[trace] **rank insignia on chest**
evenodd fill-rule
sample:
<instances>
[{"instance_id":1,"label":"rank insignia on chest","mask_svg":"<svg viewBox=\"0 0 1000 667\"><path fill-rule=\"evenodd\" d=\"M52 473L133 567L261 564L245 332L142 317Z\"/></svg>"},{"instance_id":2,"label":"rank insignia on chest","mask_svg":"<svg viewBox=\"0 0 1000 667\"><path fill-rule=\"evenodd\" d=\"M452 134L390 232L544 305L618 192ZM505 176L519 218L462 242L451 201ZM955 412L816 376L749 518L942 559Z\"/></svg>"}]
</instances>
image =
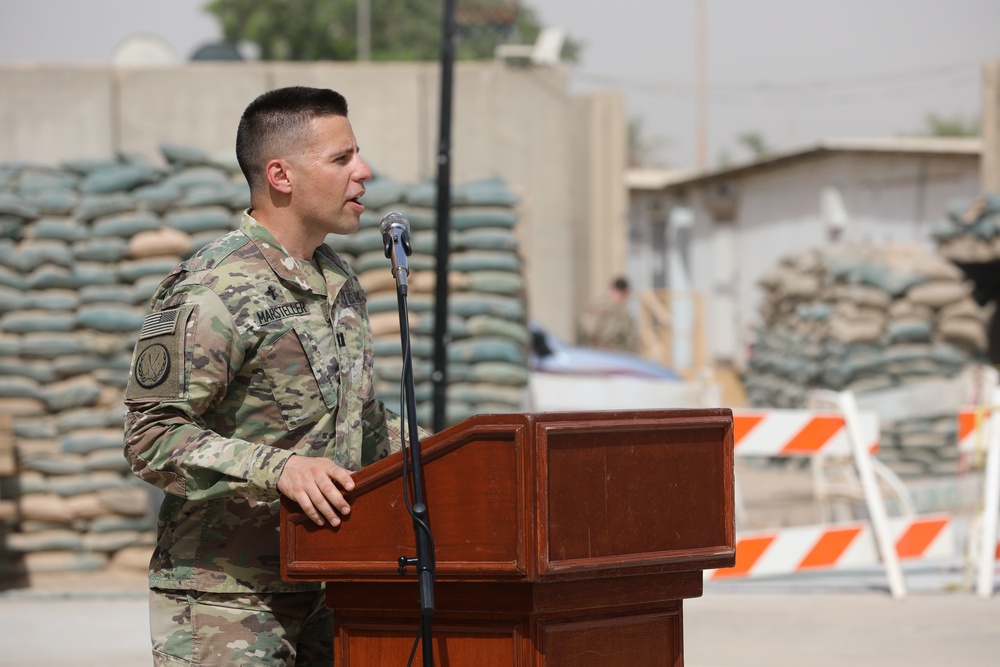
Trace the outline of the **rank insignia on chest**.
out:
<instances>
[{"instance_id":1,"label":"rank insignia on chest","mask_svg":"<svg viewBox=\"0 0 1000 667\"><path fill-rule=\"evenodd\" d=\"M295 316L305 315L308 311L308 305L304 302L295 301L278 305L255 312L253 316L256 323L260 326L266 325L271 322Z\"/></svg>"}]
</instances>

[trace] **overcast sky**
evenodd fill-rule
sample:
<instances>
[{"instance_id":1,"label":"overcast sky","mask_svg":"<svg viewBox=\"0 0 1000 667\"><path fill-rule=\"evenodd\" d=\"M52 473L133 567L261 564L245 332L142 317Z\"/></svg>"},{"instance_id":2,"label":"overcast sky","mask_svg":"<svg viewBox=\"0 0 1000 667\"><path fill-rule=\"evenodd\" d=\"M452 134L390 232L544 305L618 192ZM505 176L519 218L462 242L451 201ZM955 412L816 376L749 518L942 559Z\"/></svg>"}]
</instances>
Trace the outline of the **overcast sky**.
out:
<instances>
[{"instance_id":1,"label":"overcast sky","mask_svg":"<svg viewBox=\"0 0 1000 667\"><path fill-rule=\"evenodd\" d=\"M979 116L981 62L1000 58L1000 0L701 0L706 8L709 99L707 123L710 159L715 162L724 154L735 160L747 156L737 137L746 132L757 132L775 149L798 146L829 137L893 136L921 131L927 113L968 120ZM641 119L648 139L661 142L660 159L672 166L690 166L696 162L695 61L695 7L698 0L524 0L536 9L544 24L559 26L584 45L582 62L572 67L574 90L617 89L625 94L629 115ZM198 46L219 36L215 21L200 9L208 0L0 0L0 63L107 63L125 36L151 32L163 38L179 59L187 59Z\"/></svg>"}]
</instances>

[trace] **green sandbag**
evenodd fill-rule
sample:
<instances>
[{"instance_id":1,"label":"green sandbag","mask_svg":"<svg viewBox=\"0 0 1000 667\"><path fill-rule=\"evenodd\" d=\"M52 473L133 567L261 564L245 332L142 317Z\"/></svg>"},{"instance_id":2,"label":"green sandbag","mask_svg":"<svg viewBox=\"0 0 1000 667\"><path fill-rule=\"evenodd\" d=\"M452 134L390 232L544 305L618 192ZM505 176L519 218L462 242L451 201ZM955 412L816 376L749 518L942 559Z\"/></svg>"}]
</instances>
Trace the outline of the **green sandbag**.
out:
<instances>
[{"instance_id":1,"label":"green sandbag","mask_svg":"<svg viewBox=\"0 0 1000 667\"><path fill-rule=\"evenodd\" d=\"M117 285L92 285L82 288L79 293L80 304L112 303L132 304L132 290L129 286L115 284Z\"/></svg>"},{"instance_id":2,"label":"green sandbag","mask_svg":"<svg viewBox=\"0 0 1000 667\"><path fill-rule=\"evenodd\" d=\"M245 183L227 182L225 183L213 183L196 186L192 186L183 197L179 204L186 207L224 206L228 208L240 209L249 207L250 201L249 187Z\"/></svg>"},{"instance_id":3,"label":"green sandbag","mask_svg":"<svg viewBox=\"0 0 1000 667\"><path fill-rule=\"evenodd\" d=\"M56 376L50 364L33 363L25 362L24 360L15 358L0 358L0 375L5 377L14 376L28 378L40 384L45 384L50 383L56 380Z\"/></svg>"},{"instance_id":4,"label":"green sandbag","mask_svg":"<svg viewBox=\"0 0 1000 667\"><path fill-rule=\"evenodd\" d=\"M18 532L9 534L6 538L6 548L16 553L29 553L45 551L76 551L80 549L82 544L82 538L77 532L65 529L60 530L50 530L31 533Z\"/></svg>"},{"instance_id":5,"label":"green sandbag","mask_svg":"<svg viewBox=\"0 0 1000 667\"><path fill-rule=\"evenodd\" d=\"M14 376L0 376L0 398L37 398L40 394L40 383L29 378Z\"/></svg>"},{"instance_id":6,"label":"green sandbag","mask_svg":"<svg viewBox=\"0 0 1000 667\"><path fill-rule=\"evenodd\" d=\"M93 171L87 174L80 185L80 191L87 194L104 194L128 191L141 185L145 185L159 181L162 177L161 171L154 167L136 164L117 164Z\"/></svg>"},{"instance_id":7,"label":"green sandbag","mask_svg":"<svg viewBox=\"0 0 1000 667\"><path fill-rule=\"evenodd\" d=\"M397 357L401 357L402 351L401 346L402 344L400 335L390 336L380 337L374 340L374 347L376 358L382 358L392 356ZM414 359L430 359L433 355L433 339L429 337L411 335L410 340L411 350L411 354Z\"/></svg>"},{"instance_id":8,"label":"green sandbag","mask_svg":"<svg viewBox=\"0 0 1000 667\"><path fill-rule=\"evenodd\" d=\"M63 267L72 267L75 262L70 248L64 243L57 241L39 241L31 240L21 243L17 250L25 269L29 269L46 264L50 264Z\"/></svg>"},{"instance_id":9,"label":"green sandbag","mask_svg":"<svg viewBox=\"0 0 1000 667\"><path fill-rule=\"evenodd\" d=\"M477 315L468 318L467 323L470 332L476 336L487 336L507 338L523 345L529 344L531 340L531 334L527 327L522 323L487 315Z\"/></svg>"},{"instance_id":10,"label":"green sandbag","mask_svg":"<svg viewBox=\"0 0 1000 667\"><path fill-rule=\"evenodd\" d=\"M407 186L395 180L381 176L377 176L365 184L365 194L360 201L369 209L380 209L401 201Z\"/></svg>"},{"instance_id":11,"label":"green sandbag","mask_svg":"<svg viewBox=\"0 0 1000 667\"><path fill-rule=\"evenodd\" d=\"M523 345L506 338L490 337L483 337L453 342L448 347L448 360L475 364L480 362L497 361L518 364L526 364L526 353Z\"/></svg>"},{"instance_id":12,"label":"green sandbag","mask_svg":"<svg viewBox=\"0 0 1000 667\"><path fill-rule=\"evenodd\" d=\"M156 183L138 188L131 193L138 208L155 212L161 214L176 206L183 196L183 189L177 184Z\"/></svg>"},{"instance_id":13,"label":"green sandbag","mask_svg":"<svg viewBox=\"0 0 1000 667\"><path fill-rule=\"evenodd\" d=\"M381 231L377 228L361 229L351 235L337 235L332 239L328 238L327 243L339 253L350 255L359 255L375 251L384 252ZM387 267L390 260L386 259Z\"/></svg>"},{"instance_id":14,"label":"green sandbag","mask_svg":"<svg viewBox=\"0 0 1000 667\"><path fill-rule=\"evenodd\" d=\"M75 330L75 317L70 313L51 313L43 311L28 311L24 312L9 313L0 318L0 331L23 334L45 332L67 332Z\"/></svg>"},{"instance_id":15,"label":"green sandbag","mask_svg":"<svg viewBox=\"0 0 1000 667\"><path fill-rule=\"evenodd\" d=\"M66 410L55 417L56 427L60 434L64 434L87 429L115 428L117 430L121 428L121 409L117 408L98 409L88 408Z\"/></svg>"},{"instance_id":16,"label":"green sandbag","mask_svg":"<svg viewBox=\"0 0 1000 667\"><path fill-rule=\"evenodd\" d=\"M121 447L122 441L122 435L120 431L108 429L69 434L60 441L60 452L84 454L103 449L119 451Z\"/></svg>"},{"instance_id":17,"label":"green sandbag","mask_svg":"<svg viewBox=\"0 0 1000 667\"><path fill-rule=\"evenodd\" d=\"M477 315L491 315L509 320L522 321L524 317L524 307L523 302L517 299L503 296L480 294L463 293L452 295L449 299L449 312L465 317L471 317Z\"/></svg>"},{"instance_id":18,"label":"green sandbag","mask_svg":"<svg viewBox=\"0 0 1000 667\"><path fill-rule=\"evenodd\" d=\"M924 342L929 342L933 335L933 327L931 322L927 321L897 321L890 322L887 328L888 335L891 343Z\"/></svg>"},{"instance_id":19,"label":"green sandbag","mask_svg":"<svg viewBox=\"0 0 1000 667\"><path fill-rule=\"evenodd\" d=\"M492 252L488 251L468 251L453 254L449 259L449 268L454 271L463 272L488 271L503 271L516 272L520 270L520 259L515 253L500 251Z\"/></svg>"},{"instance_id":20,"label":"green sandbag","mask_svg":"<svg viewBox=\"0 0 1000 667\"><path fill-rule=\"evenodd\" d=\"M128 243L125 239L116 237L92 239L76 243L72 246L72 252L75 259L85 261L113 263L122 260L128 252Z\"/></svg>"},{"instance_id":21,"label":"green sandbag","mask_svg":"<svg viewBox=\"0 0 1000 667\"><path fill-rule=\"evenodd\" d=\"M67 385L41 388L38 396L43 400L51 411L59 411L71 408L94 405L100 397L100 389L92 384L80 382L74 382Z\"/></svg>"},{"instance_id":22,"label":"green sandbag","mask_svg":"<svg viewBox=\"0 0 1000 667\"><path fill-rule=\"evenodd\" d=\"M507 208L470 207L466 208L453 208L451 216L452 228L456 230L472 230L480 228L503 228L510 229L514 227L518 220L518 215L515 210Z\"/></svg>"},{"instance_id":23,"label":"green sandbag","mask_svg":"<svg viewBox=\"0 0 1000 667\"><path fill-rule=\"evenodd\" d=\"M23 236L23 231L25 224L25 220L17 217L6 215L0 215L0 238L10 240L20 240Z\"/></svg>"},{"instance_id":24,"label":"green sandbag","mask_svg":"<svg viewBox=\"0 0 1000 667\"><path fill-rule=\"evenodd\" d=\"M518 247L518 237L508 229L499 229L490 227L481 229L470 229L460 233L456 246L471 250L496 250L515 251Z\"/></svg>"},{"instance_id":25,"label":"green sandbag","mask_svg":"<svg viewBox=\"0 0 1000 667\"><path fill-rule=\"evenodd\" d=\"M379 249L353 257L348 256L347 258L353 270L359 275L374 269L383 269L387 272L391 272L391 262L385 257L383 249ZM411 272L434 270L436 261L433 256L414 253L408 259L408 265Z\"/></svg>"},{"instance_id":26,"label":"green sandbag","mask_svg":"<svg viewBox=\"0 0 1000 667\"><path fill-rule=\"evenodd\" d=\"M163 179L162 184L173 187L179 187L183 189L200 186L211 183L223 184L230 181L231 175L225 170L210 166L193 166L178 171Z\"/></svg>"},{"instance_id":27,"label":"green sandbag","mask_svg":"<svg viewBox=\"0 0 1000 667\"><path fill-rule=\"evenodd\" d=\"M60 356L85 353L89 351L85 343L78 334L49 334L44 335L25 337L22 341L20 347L20 354L26 357L52 359Z\"/></svg>"},{"instance_id":28,"label":"green sandbag","mask_svg":"<svg viewBox=\"0 0 1000 667\"><path fill-rule=\"evenodd\" d=\"M136 208L135 200L130 195L122 193L116 193L109 195L87 195L82 198L75 212L76 218L82 222L87 223L98 218L131 212Z\"/></svg>"},{"instance_id":29,"label":"green sandbag","mask_svg":"<svg viewBox=\"0 0 1000 667\"><path fill-rule=\"evenodd\" d=\"M162 279L168 275L178 264L178 258L170 256L161 256L144 259L122 262L119 266L119 274L124 281L131 283L148 276L158 276Z\"/></svg>"},{"instance_id":30,"label":"green sandbag","mask_svg":"<svg viewBox=\"0 0 1000 667\"><path fill-rule=\"evenodd\" d=\"M140 212L129 213L104 216L94 222L92 226L92 233L94 237L114 237L129 238L141 232L154 230L160 227L159 221L151 214Z\"/></svg>"},{"instance_id":31,"label":"green sandbag","mask_svg":"<svg viewBox=\"0 0 1000 667\"><path fill-rule=\"evenodd\" d=\"M84 306L77 311L76 316L77 321L80 326L102 332L136 332L143 326L144 313L115 307L97 306Z\"/></svg>"},{"instance_id":32,"label":"green sandbag","mask_svg":"<svg viewBox=\"0 0 1000 667\"><path fill-rule=\"evenodd\" d=\"M395 292L381 292L373 295L368 295L367 308L370 314L392 311L398 311L398 298ZM432 297L428 295L416 294L410 294L407 298L407 307L409 312L414 314L418 313L431 312L434 308L434 302Z\"/></svg>"},{"instance_id":33,"label":"green sandbag","mask_svg":"<svg viewBox=\"0 0 1000 667\"><path fill-rule=\"evenodd\" d=\"M32 239L41 240L55 240L67 242L84 241L89 235L88 230L81 225L73 218L43 218L34 222L30 227L30 235Z\"/></svg>"},{"instance_id":34,"label":"green sandbag","mask_svg":"<svg viewBox=\"0 0 1000 667\"><path fill-rule=\"evenodd\" d=\"M479 384L465 383L454 383L449 385L447 391L448 399L460 401L469 404L481 404L485 403L502 405L512 408L517 408L522 406L525 400L523 388L497 385L484 383Z\"/></svg>"},{"instance_id":35,"label":"green sandbag","mask_svg":"<svg viewBox=\"0 0 1000 667\"><path fill-rule=\"evenodd\" d=\"M432 312L431 313L421 314L417 317L415 322L411 322L411 332L417 334L433 336L435 332L436 320L436 315ZM468 337L471 333L466 318L453 315L447 316L447 329L450 336L455 340Z\"/></svg>"},{"instance_id":36,"label":"green sandbag","mask_svg":"<svg viewBox=\"0 0 1000 667\"><path fill-rule=\"evenodd\" d=\"M498 177L456 184L451 189L452 214L454 217L456 207L477 206L515 206L520 200ZM437 200L437 187L435 182L427 181L410 188L406 193L405 201L416 206L435 207Z\"/></svg>"},{"instance_id":37,"label":"green sandbag","mask_svg":"<svg viewBox=\"0 0 1000 667\"><path fill-rule=\"evenodd\" d=\"M530 375L528 370L525 366L513 363L503 362L484 362L471 365L470 381L483 382L515 386L523 386L528 384Z\"/></svg>"},{"instance_id":38,"label":"green sandbag","mask_svg":"<svg viewBox=\"0 0 1000 667\"><path fill-rule=\"evenodd\" d=\"M0 286L0 313L4 313L12 311L21 310L25 308L29 298L21 290Z\"/></svg>"},{"instance_id":39,"label":"green sandbag","mask_svg":"<svg viewBox=\"0 0 1000 667\"><path fill-rule=\"evenodd\" d=\"M38 208L27 200L14 194L10 193L0 192L0 215L10 216L20 218L27 220L37 218L39 214Z\"/></svg>"},{"instance_id":40,"label":"green sandbag","mask_svg":"<svg viewBox=\"0 0 1000 667\"><path fill-rule=\"evenodd\" d=\"M525 291L525 281L519 273L504 271L476 271L466 273L469 283L470 291L513 296L521 294Z\"/></svg>"},{"instance_id":41,"label":"green sandbag","mask_svg":"<svg viewBox=\"0 0 1000 667\"><path fill-rule=\"evenodd\" d=\"M0 286L22 291L28 288L28 282L25 276L19 271L13 271L9 268L5 266L0 266Z\"/></svg>"},{"instance_id":42,"label":"green sandbag","mask_svg":"<svg viewBox=\"0 0 1000 667\"><path fill-rule=\"evenodd\" d=\"M32 196L32 201L37 208L40 215L55 215L59 216L70 215L79 203L81 198L79 194L73 190L55 188L38 192Z\"/></svg>"},{"instance_id":43,"label":"green sandbag","mask_svg":"<svg viewBox=\"0 0 1000 667\"><path fill-rule=\"evenodd\" d=\"M212 159L208 152L198 147L172 142L162 142L158 147L163 158L173 166L181 168L189 166L208 165L212 163Z\"/></svg>"},{"instance_id":44,"label":"green sandbag","mask_svg":"<svg viewBox=\"0 0 1000 667\"><path fill-rule=\"evenodd\" d=\"M68 291L51 291L29 292L24 301L24 308L48 311L74 311L79 305L80 300L76 292Z\"/></svg>"},{"instance_id":45,"label":"green sandbag","mask_svg":"<svg viewBox=\"0 0 1000 667\"><path fill-rule=\"evenodd\" d=\"M165 224L176 229L192 234L209 231L234 229L238 224L238 218L226 208L216 206L170 212L165 217Z\"/></svg>"}]
</instances>

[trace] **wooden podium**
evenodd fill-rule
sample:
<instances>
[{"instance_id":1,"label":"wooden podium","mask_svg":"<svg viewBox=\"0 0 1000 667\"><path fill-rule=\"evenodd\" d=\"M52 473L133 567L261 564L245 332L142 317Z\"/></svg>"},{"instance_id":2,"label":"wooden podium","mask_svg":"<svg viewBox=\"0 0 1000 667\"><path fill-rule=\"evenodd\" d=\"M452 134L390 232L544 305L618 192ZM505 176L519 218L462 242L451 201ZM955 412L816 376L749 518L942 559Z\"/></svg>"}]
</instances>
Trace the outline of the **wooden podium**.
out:
<instances>
[{"instance_id":1,"label":"wooden podium","mask_svg":"<svg viewBox=\"0 0 1000 667\"><path fill-rule=\"evenodd\" d=\"M682 599L702 595L704 569L733 566L735 559L733 423L729 409L482 415L464 421L421 443L426 495L436 554L434 636L435 664L444 667L634 667L683 665ZM402 455L397 454L356 473L351 515L337 528L315 526L292 501L283 500L281 512L282 575L284 579L326 581L329 607L334 608L336 663L339 667L406 665L419 625L419 595L412 567L404 577L397 573L397 559L416 556L412 521L404 507Z\"/></svg>"}]
</instances>

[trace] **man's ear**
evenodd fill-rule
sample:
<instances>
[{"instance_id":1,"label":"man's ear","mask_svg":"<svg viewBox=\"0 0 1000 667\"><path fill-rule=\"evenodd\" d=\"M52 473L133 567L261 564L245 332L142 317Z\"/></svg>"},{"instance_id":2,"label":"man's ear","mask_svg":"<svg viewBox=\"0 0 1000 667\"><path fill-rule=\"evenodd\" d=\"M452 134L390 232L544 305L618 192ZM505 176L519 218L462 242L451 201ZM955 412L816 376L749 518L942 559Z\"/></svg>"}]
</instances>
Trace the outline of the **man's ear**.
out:
<instances>
[{"instance_id":1,"label":"man's ear","mask_svg":"<svg viewBox=\"0 0 1000 667\"><path fill-rule=\"evenodd\" d=\"M281 193L288 194L291 192L291 180L289 172L289 165L285 160L279 159L272 159L267 164L265 168L265 172L268 183L271 188Z\"/></svg>"}]
</instances>

